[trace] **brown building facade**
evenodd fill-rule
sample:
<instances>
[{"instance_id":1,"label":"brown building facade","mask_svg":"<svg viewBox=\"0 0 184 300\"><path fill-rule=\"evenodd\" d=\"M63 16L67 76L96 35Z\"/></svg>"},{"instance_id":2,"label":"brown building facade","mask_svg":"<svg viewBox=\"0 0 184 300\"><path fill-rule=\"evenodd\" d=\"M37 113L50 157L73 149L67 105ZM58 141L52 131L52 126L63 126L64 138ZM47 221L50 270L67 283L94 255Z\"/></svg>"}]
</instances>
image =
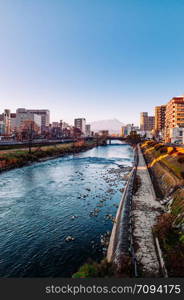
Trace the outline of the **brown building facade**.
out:
<instances>
[{"instance_id":1,"label":"brown building facade","mask_svg":"<svg viewBox=\"0 0 184 300\"><path fill-rule=\"evenodd\" d=\"M158 132L160 132L164 130L165 129L165 125L166 111L166 105L162 105L160 106L156 106L155 109L155 130Z\"/></svg>"},{"instance_id":2,"label":"brown building facade","mask_svg":"<svg viewBox=\"0 0 184 300\"><path fill-rule=\"evenodd\" d=\"M148 116L148 112L141 112L140 115L140 130L143 131L150 131L154 129L155 123L155 117L153 116Z\"/></svg>"},{"instance_id":3,"label":"brown building facade","mask_svg":"<svg viewBox=\"0 0 184 300\"><path fill-rule=\"evenodd\" d=\"M170 129L177 127L184 128L184 96L179 96L181 97L173 97L167 104L166 111L166 115L165 126L166 124L165 133L165 140L166 142L170 142L171 138L170 137Z\"/></svg>"}]
</instances>

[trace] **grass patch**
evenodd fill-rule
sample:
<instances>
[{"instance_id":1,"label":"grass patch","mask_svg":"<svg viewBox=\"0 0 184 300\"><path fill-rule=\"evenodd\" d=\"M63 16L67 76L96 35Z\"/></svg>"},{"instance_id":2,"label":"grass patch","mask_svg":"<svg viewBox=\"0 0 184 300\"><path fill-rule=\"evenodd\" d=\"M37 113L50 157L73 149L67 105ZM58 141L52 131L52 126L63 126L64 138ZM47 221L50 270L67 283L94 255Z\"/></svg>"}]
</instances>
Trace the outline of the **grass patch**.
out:
<instances>
[{"instance_id":1,"label":"grass patch","mask_svg":"<svg viewBox=\"0 0 184 300\"><path fill-rule=\"evenodd\" d=\"M78 153L78 152L87 150L91 148L96 145L95 143L90 141L91 142L79 142L63 144L52 145L39 147L32 147L32 151L33 152L29 153L28 149L21 149L23 150L16 149L5 151L0 151L0 171L22 166L27 164L30 162L39 161L39 159L43 158L67 155L68 154Z\"/></svg>"},{"instance_id":2,"label":"grass patch","mask_svg":"<svg viewBox=\"0 0 184 300\"><path fill-rule=\"evenodd\" d=\"M163 192L167 196L168 191L172 191L172 202L169 207L169 212L161 215L158 219L157 223L154 227L154 230L159 239L167 269L170 277L184 277L184 207L184 159L184 149L180 147L170 147L166 146L162 143L157 143L154 141L147 141L141 145L141 146L148 165L153 172L153 179L158 180L163 180L161 176L165 175L161 187L166 184L167 188ZM159 169L163 172L158 174Z\"/></svg>"},{"instance_id":3,"label":"grass patch","mask_svg":"<svg viewBox=\"0 0 184 300\"><path fill-rule=\"evenodd\" d=\"M112 262L108 262L106 258L102 260L102 261L98 263L90 260L79 268L78 272L74 273L72 277L73 278L99 278L120 277L132 277L132 271L133 273L131 259L129 256L123 255L121 259L122 260L121 267L118 269Z\"/></svg>"}]
</instances>

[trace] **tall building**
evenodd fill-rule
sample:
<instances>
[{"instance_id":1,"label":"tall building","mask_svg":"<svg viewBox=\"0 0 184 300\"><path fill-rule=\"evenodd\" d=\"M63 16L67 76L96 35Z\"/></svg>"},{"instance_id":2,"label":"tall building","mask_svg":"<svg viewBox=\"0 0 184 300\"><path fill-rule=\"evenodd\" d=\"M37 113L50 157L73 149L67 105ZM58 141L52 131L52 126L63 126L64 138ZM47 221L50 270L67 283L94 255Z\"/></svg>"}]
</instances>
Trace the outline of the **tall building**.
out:
<instances>
[{"instance_id":1,"label":"tall building","mask_svg":"<svg viewBox=\"0 0 184 300\"><path fill-rule=\"evenodd\" d=\"M11 117L10 116L11 114L9 109L5 109L3 113L0 116L0 135L4 135L9 136L11 133L11 126L10 121Z\"/></svg>"},{"instance_id":2,"label":"tall building","mask_svg":"<svg viewBox=\"0 0 184 300\"><path fill-rule=\"evenodd\" d=\"M35 115L40 116L41 122L41 132L42 132L47 128L49 127L50 121L50 111L45 109L28 109L28 110L24 108L18 108L16 112L16 126L19 127L20 125L21 116L20 118L21 114L23 118L26 118L26 113L27 115L27 117L32 115ZM30 116L30 121L31 120L37 117L34 117L32 118Z\"/></svg>"},{"instance_id":3,"label":"tall building","mask_svg":"<svg viewBox=\"0 0 184 300\"><path fill-rule=\"evenodd\" d=\"M5 128L4 126L5 133L3 134L8 135L12 134L11 133L10 124L10 111L9 109L5 109L3 114L4 120L4 124Z\"/></svg>"},{"instance_id":4,"label":"tall building","mask_svg":"<svg viewBox=\"0 0 184 300\"><path fill-rule=\"evenodd\" d=\"M41 129L42 133L48 126L49 128L50 120L50 111L46 109L30 109L32 110L27 110L29 113L34 114L41 116Z\"/></svg>"},{"instance_id":5,"label":"tall building","mask_svg":"<svg viewBox=\"0 0 184 300\"><path fill-rule=\"evenodd\" d=\"M74 120L74 127L78 128L79 129L80 129L84 136L86 133L86 119L84 118L77 118L75 119Z\"/></svg>"},{"instance_id":6,"label":"tall building","mask_svg":"<svg viewBox=\"0 0 184 300\"><path fill-rule=\"evenodd\" d=\"M87 137L91 136L91 125L90 124L86 124L85 129L86 136L89 136Z\"/></svg>"},{"instance_id":7,"label":"tall building","mask_svg":"<svg viewBox=\"0 0 184 300\"><path fill-rule=\"evenodd\" d=\"M5 131L4 128L4 121L3 114L0 114L0 137L2 134L3 136Z\"/></svg>"},{"instance_id":8,"label":"tall building","mask_svg":"<svg viewBox=\"0 0 184 300\"><path fill-rule=\"evenodd\" d=\"M165 129L165 125L166 111L166 105L162 105L160 106L156 106L155 109L155 130L158 132L160 132L164 130Z\"/></svg>"},{"instance_id":9,"label":"tall building","mask_svg":"<svg viewBox=\"0 0 184 300\"><path fill-rule=\"evenodd\" d=\"M19 108L16 112L16 131L18 132L22 131L23 127L25 122L29 121L33 121L36 125L39 129L40 127L40 134L41 132L41 127L42 123L41 116L35 113L33 113L28 110Z\"/></svg>"},{"instance_id":10,"label":"tall building","mask_svg":"<svg viewBox=\"0 0 184 300\"><path fill-rule=\"evenodd\" d=\"M148 116L148 112L141 112L140 115L140 130L143 131L150 131L154 129L155 123L155 117L153 116Z\"/></svg>"},{"instance_id":11,"label":"tall building","mask_svg":"<svg viewBox=\"0 0 184 300\"><path fill-rule=\"evenodd\" d=\"M184 128L184 96L180 96L178 97L174 97L167 103L166 110L166 115L165 126L166 124L165 133L165 140L166 142L170 142L171 140L171 135L170 133L172 128L178 127L180 128Z\"/></svg>"},{"instance_id":12,"label":"tall building","mask_svg":"<svg viewBox=\"0 0 184 300\"><path fill-rule=\"evenodd\" d=\"M155 127L155 117L153 116L148 116L148 131L152 131Z\"/></svg>"},{"instance_id":13,"label":"tall building","mask_svg":"<svg viewBox=\"0 0 184 300\"><path fill-rule=\"evenodd\" d=\"M140 130L143 131L147 131L148 129L148 113L146 112L141 112L140 115Z\"/></svg>"},{"instance_id":14,"label":"tall building","mask_svg":"<svg viewBox=\"0 0 184 300\"><path fill-rule=\"evenodd\" d=\"M14 133L16 130L16 113L11 113L10 116L10 123L11 133Z\"/></svg>"}]
</instances>

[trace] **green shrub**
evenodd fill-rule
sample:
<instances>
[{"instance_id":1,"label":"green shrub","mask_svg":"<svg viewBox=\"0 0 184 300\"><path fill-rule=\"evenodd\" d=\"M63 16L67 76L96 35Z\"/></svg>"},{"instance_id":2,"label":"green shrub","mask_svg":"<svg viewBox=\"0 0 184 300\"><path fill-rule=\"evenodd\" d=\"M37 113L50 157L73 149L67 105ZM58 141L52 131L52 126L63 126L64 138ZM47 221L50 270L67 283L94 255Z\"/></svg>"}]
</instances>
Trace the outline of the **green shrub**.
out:
<instances>
[{"instance_id":1,"label":"green shrub","mask_svg":"<svg viewBox=\"0 0 184 300\"><path fill-rule=\"evenodd\" d=\"M91 262L87 263L80 267L79 271L73 274L72 278L89 278L106 277L110 277L114 276L115 272L114 273L114 268L112 264L112 263L107 262L107 260L105 259L100 262L101 263Z\"/></svg>"},{"instance_id":2,"label":"green shrub","mask_svg":"<svg viewBox=\"0 0 184 300\"><path fill-rule=\"evenodd\" d=\"M76 278L87 278L98 277L98 273L97 266L94 264L96 263L88 264L87 263L85 264L79 269L80 270L71 277Z\"/></svg>"}]
</instances>

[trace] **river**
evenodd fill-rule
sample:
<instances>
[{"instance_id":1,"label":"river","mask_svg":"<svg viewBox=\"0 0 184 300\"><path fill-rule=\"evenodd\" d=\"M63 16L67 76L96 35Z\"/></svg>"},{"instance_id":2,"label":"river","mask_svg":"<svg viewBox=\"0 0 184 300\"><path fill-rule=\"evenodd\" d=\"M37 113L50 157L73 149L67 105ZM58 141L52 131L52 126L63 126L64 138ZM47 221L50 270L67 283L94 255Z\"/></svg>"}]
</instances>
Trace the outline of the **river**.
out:
<instances>
[{"instance_id":1,"label":"river","mask_svg":"<svg viewBox=\"0 0 184 300\"><path fill-rule=\"evenodd\" d=\"M109 215L115 217L118 205L122 196L122 189L125 184L124 176L127 171L126 167L132 166L133 152L131 147L115 140L112 145L97 147L88 151L35 164L0 174L0 277L69 277L85 262L90 258L99 261L105 254L107 247L101 244L101 235L112 230L113 222ZM74 240L66 242L66 236L72 236Z\"/></svg>"}]
</instances>

